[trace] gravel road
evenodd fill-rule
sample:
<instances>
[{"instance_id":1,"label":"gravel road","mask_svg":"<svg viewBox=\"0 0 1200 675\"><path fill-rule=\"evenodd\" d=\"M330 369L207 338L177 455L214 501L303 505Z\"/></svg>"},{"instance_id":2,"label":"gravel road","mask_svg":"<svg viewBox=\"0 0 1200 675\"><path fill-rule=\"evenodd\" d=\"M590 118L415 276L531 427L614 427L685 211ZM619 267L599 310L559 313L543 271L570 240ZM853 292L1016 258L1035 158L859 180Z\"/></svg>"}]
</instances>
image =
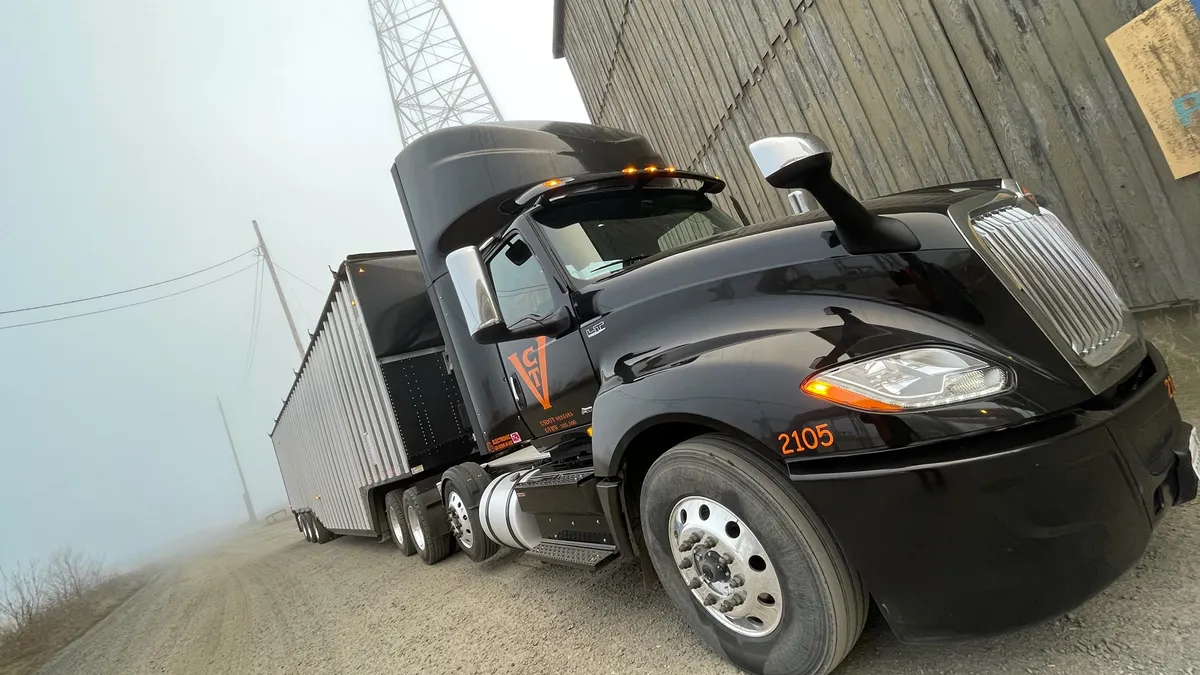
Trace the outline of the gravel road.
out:
<instances>
[{"instance_id":1,"label":"gravel road","mask_svg":"<svg viewBox=\"0 0 1200 675\"><path fill-rule=\"evenodd\" d=\"M659 589L644 591L637 566L619 563L594 574L543 565L510 551L478 566L459 553L432 568L400 555L392 545L346 536L324 545L306 544L290 522L245 531L165 570L125 604L46 665L45 675L172 673L188 674L329 673L685 673L695 675L738 672L710 653L678 618ZM899 645L877 613L871 616L864 636L837 675L1048 673L1059 675L1103 675L1121 673L1195 673L1200 669L1200 505L1174 509L1162 524L1144 560L1113 587L1064 619L1002 638L943 648Z\"/></svg>"}]
</instances>

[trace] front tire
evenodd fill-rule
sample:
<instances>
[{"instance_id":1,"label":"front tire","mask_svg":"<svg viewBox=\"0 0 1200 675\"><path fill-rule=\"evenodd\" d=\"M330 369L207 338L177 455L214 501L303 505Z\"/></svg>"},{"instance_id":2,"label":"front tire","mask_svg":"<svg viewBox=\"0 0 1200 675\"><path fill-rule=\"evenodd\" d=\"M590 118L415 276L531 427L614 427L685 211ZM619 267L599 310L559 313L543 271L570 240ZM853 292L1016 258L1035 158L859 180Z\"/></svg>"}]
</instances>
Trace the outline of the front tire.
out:
<instances>
[{"instance_id":1,"label":"front tire","mask_svg":"<svg viewBox=\"0 0 1200 675\"><path fill-rule=\"evenodd\" d=\"M392 537L403 556L412 556L416 550L409 532L403 501L403 490L393 490L385 495L385 510Z\"/></svg>"},{"instance_id":2,"label":"front tire","mask_svg":"<svg viewBox=\"0 0 1200 675\"><path fill-rule=\"evenodd\" d=\"M659 578L673 603L704 641L733 664L749 672L777 675L826 675L845 658L861 634L868 607L868 597L829 529L777 468L734 439L716 434L685 440L653 463L642 486L640 506L648 553Z\"/></svg>"}]
</instances>

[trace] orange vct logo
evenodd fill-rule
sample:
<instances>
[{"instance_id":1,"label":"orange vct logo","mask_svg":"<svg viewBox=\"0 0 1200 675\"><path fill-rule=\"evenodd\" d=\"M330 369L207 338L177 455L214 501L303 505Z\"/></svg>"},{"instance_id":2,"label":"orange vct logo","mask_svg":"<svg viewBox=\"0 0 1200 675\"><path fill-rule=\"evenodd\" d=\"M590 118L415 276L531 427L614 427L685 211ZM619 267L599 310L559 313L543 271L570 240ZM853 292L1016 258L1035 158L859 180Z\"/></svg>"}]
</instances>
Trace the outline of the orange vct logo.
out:
<instances>
[{"instance_id":1,"label":"orange vct logo","mask_svg":"<svg viewBox=\"0 0 1200 675\"><path fill-rule=\"evenodd\" d=\"M536 346L531 346L524 350L519 357L515 352L507 357L516 370L518 375L544 409L549 409L551 406L548 385L547 365L545 361L545 350L547 338L543 336L537 338Z\"/></svg>"}]
</instances>

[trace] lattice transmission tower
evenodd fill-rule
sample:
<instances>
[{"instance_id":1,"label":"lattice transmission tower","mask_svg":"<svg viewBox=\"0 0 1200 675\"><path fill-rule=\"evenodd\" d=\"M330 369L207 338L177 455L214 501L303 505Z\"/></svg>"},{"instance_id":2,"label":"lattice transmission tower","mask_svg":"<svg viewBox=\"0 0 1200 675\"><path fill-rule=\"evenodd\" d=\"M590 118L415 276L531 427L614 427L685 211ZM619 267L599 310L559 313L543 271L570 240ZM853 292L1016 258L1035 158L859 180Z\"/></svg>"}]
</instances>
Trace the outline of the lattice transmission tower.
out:
<instances>
[{"instance_id":1,"label":"lattice transmission tower","mask_svg":"<svg viewBox=\"0 0 1200 675\"><path fill-rule=\"evenodd\" d=\"M495 103L474 64L441 0L368 0L396 119L405 145L427 132L450 126L501 119Z\"/></svg>"}]
</instances>

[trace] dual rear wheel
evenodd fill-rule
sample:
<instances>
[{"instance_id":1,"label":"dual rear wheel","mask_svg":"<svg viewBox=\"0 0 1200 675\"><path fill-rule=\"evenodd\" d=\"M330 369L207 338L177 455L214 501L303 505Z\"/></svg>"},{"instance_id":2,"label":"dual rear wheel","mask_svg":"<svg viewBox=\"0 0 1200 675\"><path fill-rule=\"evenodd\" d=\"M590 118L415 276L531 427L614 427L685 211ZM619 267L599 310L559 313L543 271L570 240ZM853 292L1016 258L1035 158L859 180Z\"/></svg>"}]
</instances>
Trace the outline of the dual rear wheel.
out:
<instances>
[{"instance_id":1,"label":"dual rear wheel","mask_svg":"<svg viewBox=\"0 0 1200 675\"><path fill-rule=\"evenodd\" d=\"M404 556L417 554L428 564L433 564L445 558L457 547L477 562L485 560L499 551L499 545L484 534L479 519L479 499L491 478L478 464L467 463L450 468L444 473L441 494L431 488L413 487L403 490L394 490L385 495L384 506L391 537Z\"/></svg>"}]
</instances>

